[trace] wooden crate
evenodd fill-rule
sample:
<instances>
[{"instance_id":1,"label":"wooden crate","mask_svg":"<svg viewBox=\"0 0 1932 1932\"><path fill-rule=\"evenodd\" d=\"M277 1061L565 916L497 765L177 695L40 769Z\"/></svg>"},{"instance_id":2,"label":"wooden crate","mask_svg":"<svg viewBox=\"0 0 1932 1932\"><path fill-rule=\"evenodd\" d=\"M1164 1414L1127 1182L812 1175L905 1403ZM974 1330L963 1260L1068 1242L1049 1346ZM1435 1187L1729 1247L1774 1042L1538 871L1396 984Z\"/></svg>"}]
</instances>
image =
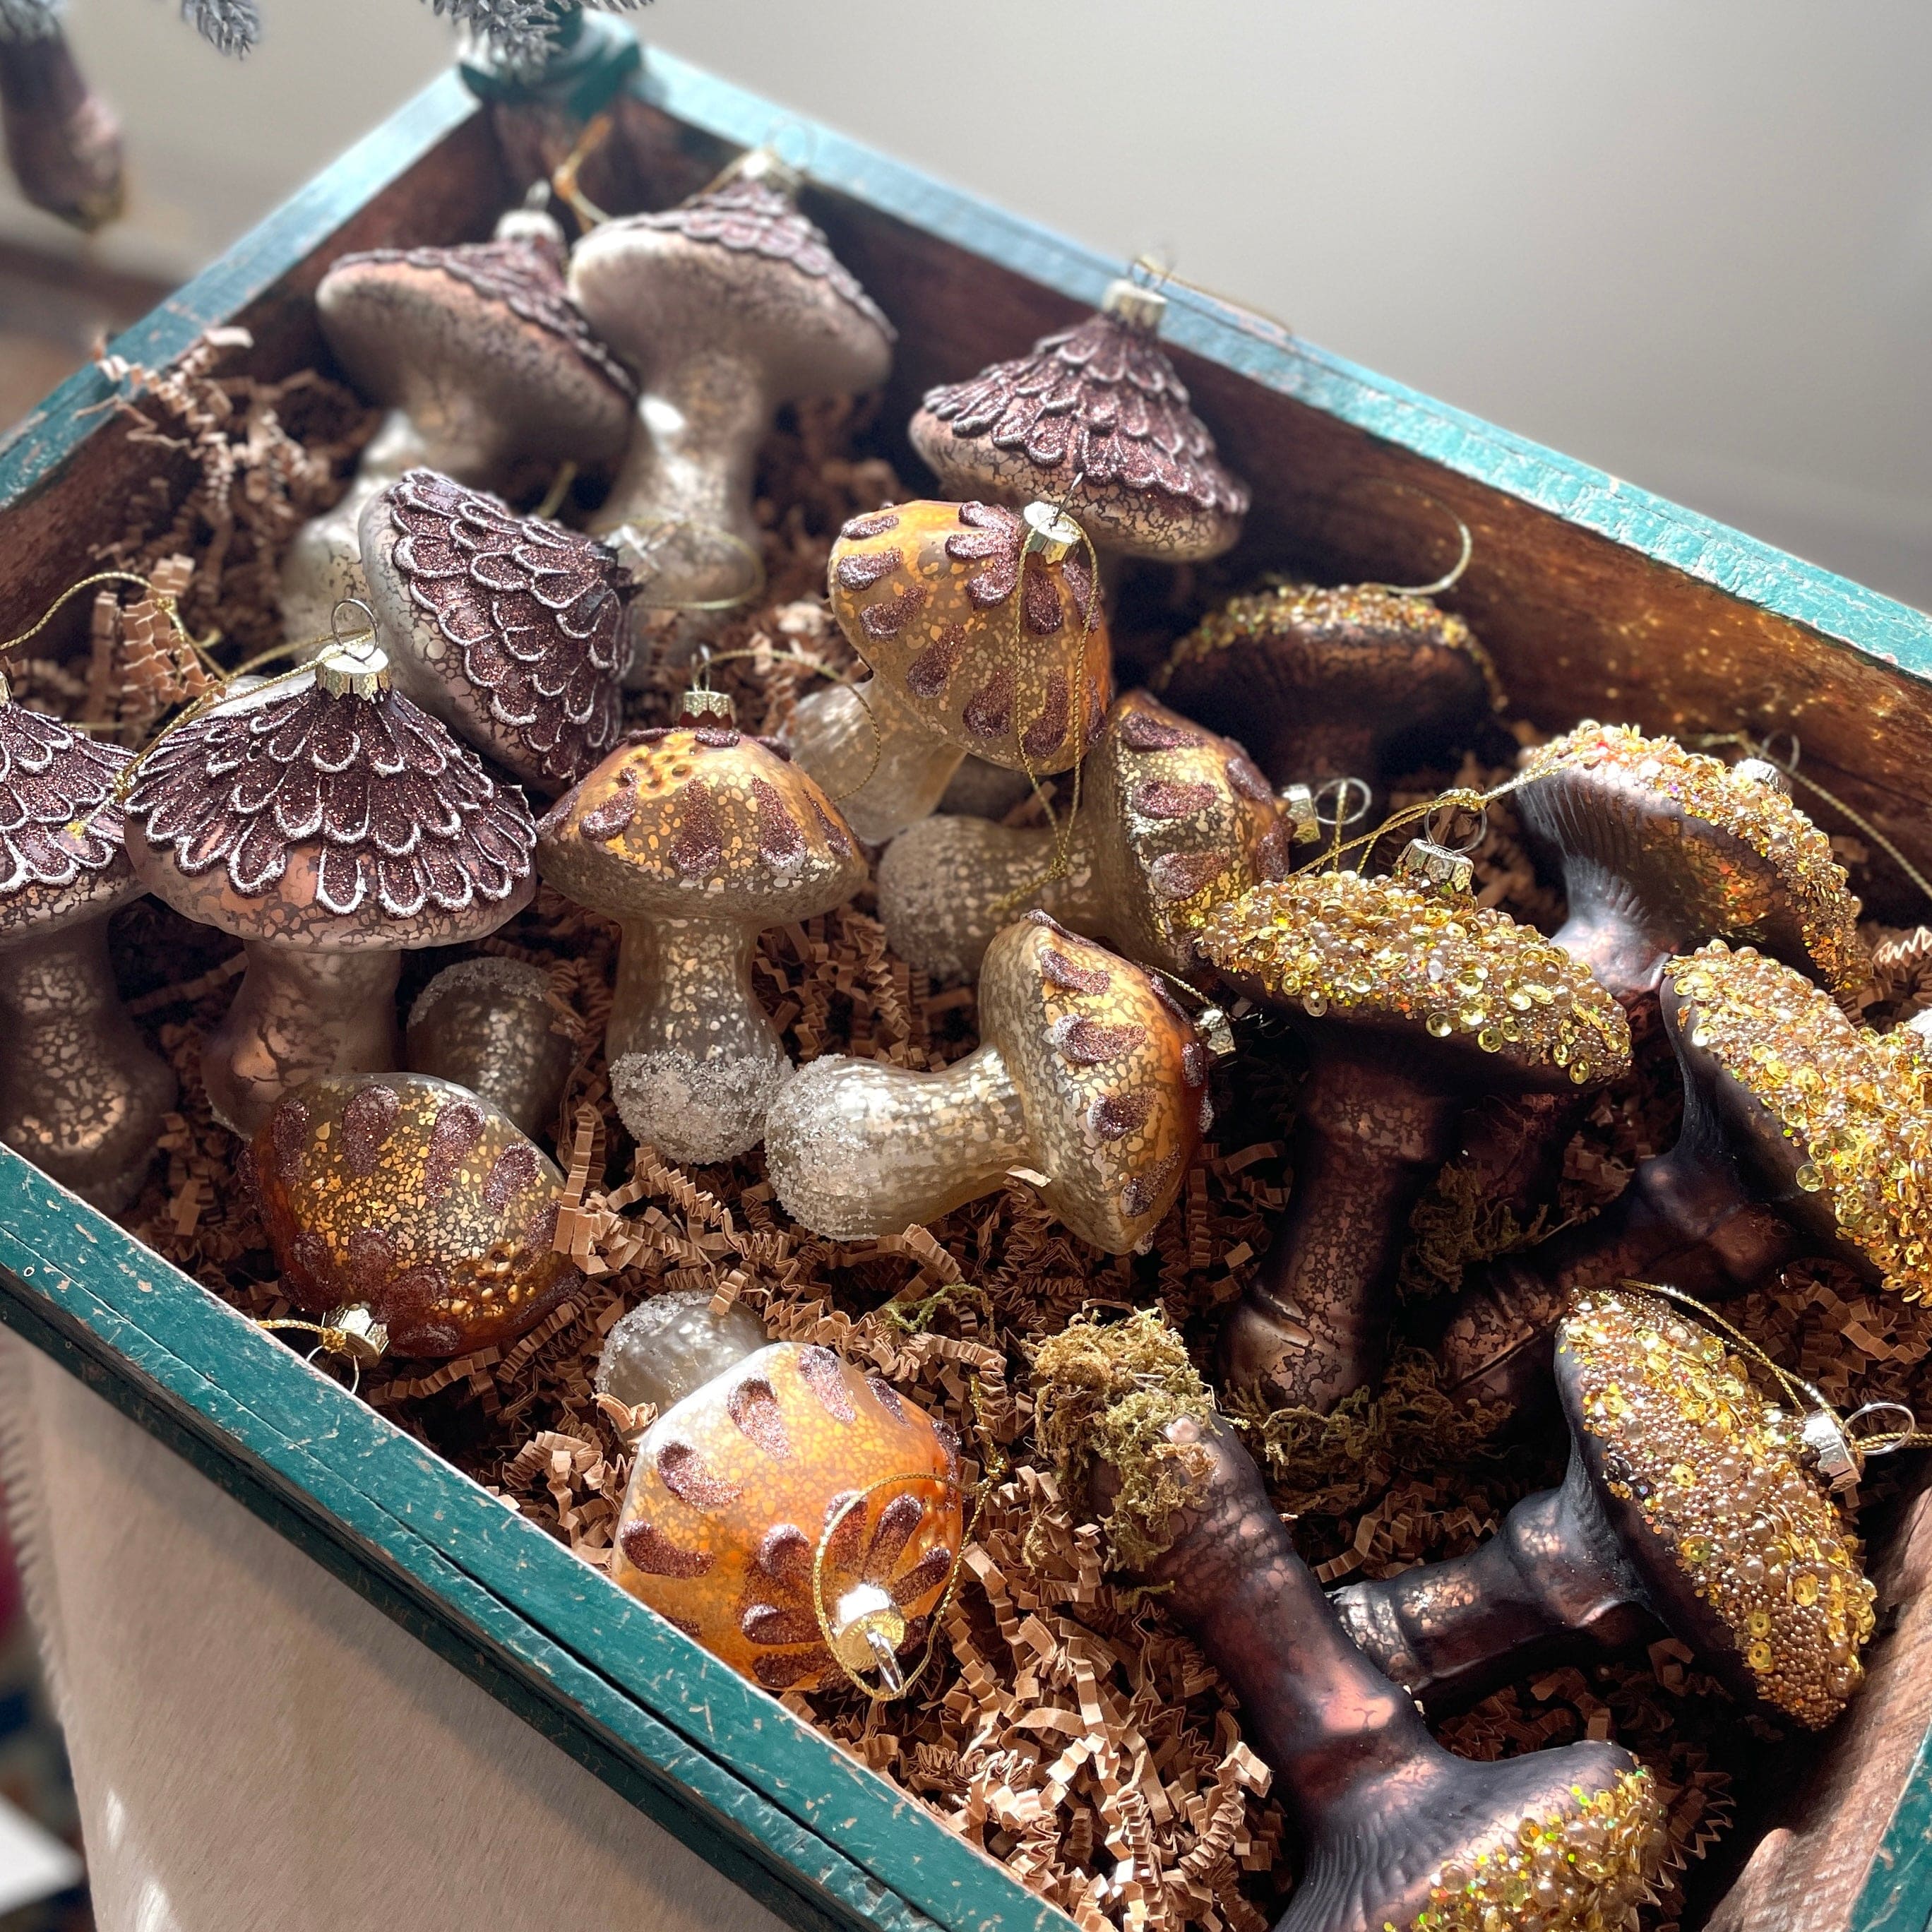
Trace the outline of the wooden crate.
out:
<instances>
[{"instance_id":1,"label":"wooden crate","mask_svg":"<svg viewBox=\"0 0 1932 1932\"><path fill-rule=\"evenodd\" d=\"M774 1910L798 1925L1016 1932L1071 1922L869 1772L106 1220L0 1148L0 1318L64 1362L289 1538ZM1342 580L1398 574L1440 551L1445 506L1474 532L1475 561L1451 600L1490 645L1520 712L1556 729L1588 712L1670 732L1794 733L1806 770L1880 826L1923 868L1932 856L1932 619L1320 351L1236 307L1175 289L1166 333L1231 466L1256 486L1239 562ZM526 178L530 118L480 105L454 74L432 86L112 346L129 362L164 366L212 325L238 322L254 334L250 368L274 376L322 357L310 298L328 261L346 249L480 238ZM928 382L970 371L1090 308L1118 266L832 134L811 129L811 210L902 332L886 420L902 422ZM1870 1931L1925 1924L1932 1906L1932 1620L1909 1601L1932 1558L1932 1510L1920 1509L1896 1540L1886 1568L1903 1610L1874 1655L1874 1682L1821 1771L1816 1802L1838 1808L1768 1844L1721 1916L1727 1924ZM20 628L87 570L98 516L147 464L104 407L110 385L90 369L58 388L0 451L0 627ZM797 122L773 105L656 52L626 85L620 124L640 205L665 206L707 180L728 153ZM1873 910L1900 918L1922 908L1902 874L1874 874Z\"/></svg>"}]
</instances>

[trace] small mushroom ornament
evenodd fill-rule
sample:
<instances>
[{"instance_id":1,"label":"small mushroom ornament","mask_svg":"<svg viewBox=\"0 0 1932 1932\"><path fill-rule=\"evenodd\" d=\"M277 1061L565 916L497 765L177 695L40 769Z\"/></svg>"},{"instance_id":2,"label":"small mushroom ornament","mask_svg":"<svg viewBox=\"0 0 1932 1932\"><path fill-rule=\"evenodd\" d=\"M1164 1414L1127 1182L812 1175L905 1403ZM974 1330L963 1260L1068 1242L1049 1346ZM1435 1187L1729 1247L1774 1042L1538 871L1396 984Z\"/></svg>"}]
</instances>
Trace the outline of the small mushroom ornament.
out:
<instances>
[{"instance_id":1,"label":"small mushroom ornament","mask_svg":"<svg viewBox=\"0 0 1932 1932\"><path fill-rule=\"evenodd\" d=\"M880 843L932 811L966 754L1043 776L1076 765L1101 728L1112 692L1108 638L1078 525L1045 503L1018 512L989 504L916 502L864 515L846 524L829 560L830 601L842 630L873 674L856 689L840 686L812 693L797 706L790 740L798 762L839 800L856 833L869 844Z\"/></svg>"},{"instance_id":2,"label":"small mushroom ornament","mask_svg":"<svg viewBox=\"0 0 1932 1932\"><path fill-rule=\"evenodd\" d=\"M1158 980L1034 911L1005 929L987 950L979 990L982 1045L950 1068L930 1073L832 1054L808 1064L779 1096L766 1124L767 1173L787 1212L814 1232L840 1240L898 1233L992 1190L1017 1168L1039 1180L1044 1204L1077 1234L1108 1252L1127 1252L1146 1240L1174 1199L1211 1115L1207 1095L1208 1050Z\"/></svg>"},{"instance_id":3,"label":"small mushroom ornament","mask_svg":"<svg viewBox=\"0 0 1932 1932\"><path fill-rule=\"evenodd\" d=\"M405 1058L410 1070L449 1081L491 1100L526 1134L547 1138L554 1133L566 1085L578 1057L574 1036L550 988L550 976L536 966L506 958L483 955L458 961L440 970L416 996L405 1030Z\"/></svg>"}]
</instances>

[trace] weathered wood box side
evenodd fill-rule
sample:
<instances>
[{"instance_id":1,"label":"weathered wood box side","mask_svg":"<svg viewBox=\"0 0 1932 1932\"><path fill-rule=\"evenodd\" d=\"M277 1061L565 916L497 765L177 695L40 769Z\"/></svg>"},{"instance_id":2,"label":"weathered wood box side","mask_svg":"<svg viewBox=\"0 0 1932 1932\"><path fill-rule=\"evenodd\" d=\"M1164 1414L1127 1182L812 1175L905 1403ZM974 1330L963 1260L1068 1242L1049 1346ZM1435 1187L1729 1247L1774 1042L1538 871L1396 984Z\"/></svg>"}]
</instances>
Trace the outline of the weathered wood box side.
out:
<instances>
[{"instance_id":1,"label":"weathered wood box side","mask_svg":"<svg viewBox=\"0 0 1932 1932\"><path fill-rule=\"evenodd\" d=\"M48 1349L644 1809L670 1822L717 1865L800 1926L1064 1928L1069 1922L902 1796L777 1707L119 1229L0 1149L0 1318ZM1663 730L1792 732L1812 772L1925 866L1932 856L1932 619L1317 351L1266 321L1185 290L1174 291L1168 336L1231 464L1256 485L1256 507L1235 568L1304 568L1328 580L1399 574L1440 551L1445 507L1469 524L1475 561L1452 600L1489 644L1519 711L1555 728L1587 712ZM518 192L530 130L478 107L452 76L431 88L113 347L130 362L163 366L211 325L246 327L251 370L269 376L326 360L309 298L328 262L347 248L476 238ZM1116 266L821 129L811 130L812 211L902 332L886 422L904 422L925 386L1010 352L1091 306ZM1769 1924L1757 1901L1846 1932L1923 1924L1932 1912L1932 1631L1910 1603L1923 1569L1922 1510L1887 1563L1902 1610L1874 1661L1874 1684L1814 1799L1844 1810L1769 1840L1720 1920ZM101 517L153 464L113 417L105 379L90 370L58 389L0 452L0 626L20 629L88 569ZM766 138L796 117L665 56L651 55L621 106L620 137L638 206L664 206L704 182L733 148ZM1903 874L1876 874L1874 910L1898 917L1922 910Z\"/></svg>"}]
</instances>

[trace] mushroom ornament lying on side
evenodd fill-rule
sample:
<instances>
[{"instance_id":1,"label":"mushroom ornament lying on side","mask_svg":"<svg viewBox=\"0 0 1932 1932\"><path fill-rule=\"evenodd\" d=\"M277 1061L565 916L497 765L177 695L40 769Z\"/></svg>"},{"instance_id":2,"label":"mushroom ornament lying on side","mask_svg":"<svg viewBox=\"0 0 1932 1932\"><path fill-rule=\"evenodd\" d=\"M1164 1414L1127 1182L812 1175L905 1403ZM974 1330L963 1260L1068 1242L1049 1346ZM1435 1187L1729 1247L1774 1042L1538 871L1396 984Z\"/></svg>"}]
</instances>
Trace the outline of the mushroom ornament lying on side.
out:
<instances>
[{"instance_id":1,"label":"mushroom ornament lying on side","mask_svg":"<svg viewBox=\"0 0 1932 1932\"><path fill-rule=\"evenodd\" d=\"M1076 1234L1108 1252L1126 1253L1144 1242L1176 1197L1209 1120L1207 1047L1157 980L1036 911L1003 931L986 952L979 989L982 1046L943 1072L924 1072L832 1054L808 1064L780 1094L765 1125L768 1175L786 1211L814 1232L840 1240L898 1233L994 1190L1016 1168L1040 1178L1042 1202Z\"/></svg>"},{"instance_id":2,"label":"mushroom ornament lying on side","mask_svg":"<svg viewBox=\"0 0 1932 1932\"><path fill-rule=\"evenodd\" d=\"M521 209L505 215L490 242L348 254L337 260L316 290L317 316L330 346L359 389L388 410L343 500L299 531L282 568L284 634L297 639L329 632L331 614L340 598L364 596L357 527L368 496L412 467L427 466L472 488L506 488L520 462L604 465L621 454L630 432L636 385L629 372L592 331L565 291L562 232L547 214Z\"/></svg>"},{"instance_id":3,"label":"mushroom ornament lying on side","mask_svg":"<svg viewBox=\"0 0 1932 1932\"><path fill-rule=\"evenodd\" d=\"M571 263L570 291L596 328L642 374L644 392L629 453L600 515L602 530L646 590L632 616L640 645L632 676L640 682L651 665L653 642L691 639L705 628L702 612L676 608L732 600L757 578L760 553L752 497L756 454L780 405L811 398L875 389L886 379L895 335L891 326L795 203L800 178L766 151L747 154L716 183L675 208L606 221L578 244Z\"/></svg>"},{"instance_id":4,"label":"mushroom ornament lying on side","mask_svg":"<svg viewBox=\"0 0 1932 1932\"><path fill-rule=\"evenodd\" d=\"M1105 940L1128 957L1184 978L1199 970L1193 938L1211 908L1288 870L1293 834L1271 790L1240 746L1191 724L1139 691L1117 699L1082 771L1082 792L1065 875L1037 888L1041 906L1073 932ZM878 867L879 913L892 949L912 966L946 980L974 977L991 939L1048 871L1055 854L1052 830L1004 827L974 817L937 815L920 820L892 842Z\"/></svg>"},{"instance_id":5,"label":"mushroom ornament lying on side","mask_svg":"<svg viewBox=\"0 0 1932 1932\"><path fill-rule=\"evenodd\" d=\"M254 1136L249 1154L262 1220L290 1300L317 1319L345 1306L361 1305L387 1329L389 1346L400 1356L448 1358L514 1342L584 1282L577 1268L554 1247L562 1174L492 1102L444 1081L415 1074L389 1074L316 1078L282 1096Z\"/></svg>"},{"instance_id":6,"label":"mushroom ornament lying on side","mask_svg":"<svg viewBox=\"0 0 1932 1932\"><path fill-rule=\"evenodd\" d=\"M606 1042L613 1096L629 1131L676 1160L708 1162L729 1159L758 1144L772 1102L793 1071L781 1039L752 987L752 967L759 932L841 906L866 882L867 865L838 812L809 777L778 752L736 730L723 710L674 728L637 733L555 806L539 826L538 866L545 880L568 896L620 922L623 934Z\"/></svg>"},{"instance_id":7,"label":"mushroom ornament lying on side","mask_svg":"<svg viewBox=\"0 0 1932 1932\"><path fill-rule=\"evenodd\" d=\"M0 1058L0 1138L92 1204L111 1214L126 1208L138 1192L176 1092L172 1072L146 1047L121 1006L108 958L107 918L146 890L130 865L115 786L131 754L17 704L0 675L0 1014L6 1022Z\"/></svg>"},{"instance_id":8,"label":"mushroom ornament lying on side","mask_svg":"<svg viewBox=\"0 0 1932 1932\"><path fill-rule=\"evenodd\" d=\"M359 536L370 608L398 684L411 698L536 792L553 796L582 776L614 746L622 730L622 680L632 649L624 608L635 586L610 550L546 519L516 516L497 499L428 470L415 470L376 492L362 512Z\"/></svg>"},{"instance_id":9,"label":"mushroom ornament lying on side","mask_svg":"<svg viewBox=\"0 0 1932 1932\"><path fill-rule=\"evenodd\" d=\"M930 812L969 751L1000 764L1048 776L1077 764L1101 728L1112 692L1108 638L1078 525L1042 502L1018 512L980 503L916 502L850 520L830 554L829 596L842 631L874 674L856 689L840 686L812 693L798 705L790 736L796 758L840 802L860 838L879 844Z\"/></svg>"},{"instance_id":10,"label":"mushroom ornament lying on side","mask_svg":"<svg viewBox=\"0 0 1932 1932\"><path fill-rule=\"evenodd\" d=\"M535 892L534 828L520 792L497 785L442 726L393 689L383 653L335 645L305 675L229 700L166 733L141 759L127 797L128 853L144 884L188 917L243 939L248 969L226 1015L203 1046L202 1066L212 1108L225 1126L250 1136L286 1090L323 1074L388 1071L400 1059L394 1000L402 951L482 938L523 908Z\"/></svg>"},{"instance_id":11,"label":"mushroom ornament lying on side","mask_svg":"<svg viewBox=\"0 0 1932 1932\"><path fill-rule=\"evenodd\" d=\"M1554 1366L1573 1446L1562 1486L1529 1496L1512 1508L1498 1532L1472 1554L1337 1592L1336 1608L1365 1654L1434 1712L1474 1702L1504 1683L1560 1662L1588 1660L1636 1647L1667 1630L1746 1704L1815 1730L1832 1723L1863 1677L1858 1652L1874 1630L1874 1588L1863 1573L1858 1546L1806 1453L1801 1421L1768 1406L1717 1336L1654 1297L1627 1287L1586 1294L1558 1327Z\"/></svg>"}]
</instances>

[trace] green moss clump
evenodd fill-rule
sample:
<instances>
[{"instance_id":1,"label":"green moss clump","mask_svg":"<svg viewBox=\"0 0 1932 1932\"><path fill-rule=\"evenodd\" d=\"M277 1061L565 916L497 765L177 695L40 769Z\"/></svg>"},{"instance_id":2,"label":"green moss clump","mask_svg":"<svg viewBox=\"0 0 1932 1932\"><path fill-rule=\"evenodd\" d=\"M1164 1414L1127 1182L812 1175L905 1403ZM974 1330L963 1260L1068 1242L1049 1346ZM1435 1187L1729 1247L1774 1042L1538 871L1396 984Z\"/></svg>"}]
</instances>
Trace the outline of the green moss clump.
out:
<instances>
[{"instance_id":1,"label":"green moss clump","mask_svg":"<svg viewBox=\"0 0 1932 1932\"><path fill-rule=\"evenodd\" d=\"M1480 1177L1471 1168L1453 1165L1444 1168L1418 1201L1412 1214L1408 1244L1401 1258L1397 1291L1404 1300L1428 1298L1454 1292L1462 1286L1465 1268L1531 1245L1543 1236L1548 1211L1540 1206L1527 1225L1520 1222L1510 1207L1486 1196Z\"/></svg>"},{"instance_id":2,"label":"green moss clump","mask_svg":"<svg viewBox=\"0 0 1932 1932\"><path fill-rule=\"evenodd\" d=\"M1101 1525L1116 1565L1142 1573L1172 1544L1174 1519L1198 1496L1210 1469L1209 1456L1199 1444L1178 1444L1167 1439L1170 1425L1185 1416L1207 1428L1214 1418L1214 1399L1178 1336L1157 1311L1144 1311L1108 1326L1084 1315L1039 1345L1033 1357L1036 1444L1048 1457L1069 1500L1094 1500L1096 1472L1105 1468L1106 1483L1118 1484Z\"/></svg>"}]
</instances>

